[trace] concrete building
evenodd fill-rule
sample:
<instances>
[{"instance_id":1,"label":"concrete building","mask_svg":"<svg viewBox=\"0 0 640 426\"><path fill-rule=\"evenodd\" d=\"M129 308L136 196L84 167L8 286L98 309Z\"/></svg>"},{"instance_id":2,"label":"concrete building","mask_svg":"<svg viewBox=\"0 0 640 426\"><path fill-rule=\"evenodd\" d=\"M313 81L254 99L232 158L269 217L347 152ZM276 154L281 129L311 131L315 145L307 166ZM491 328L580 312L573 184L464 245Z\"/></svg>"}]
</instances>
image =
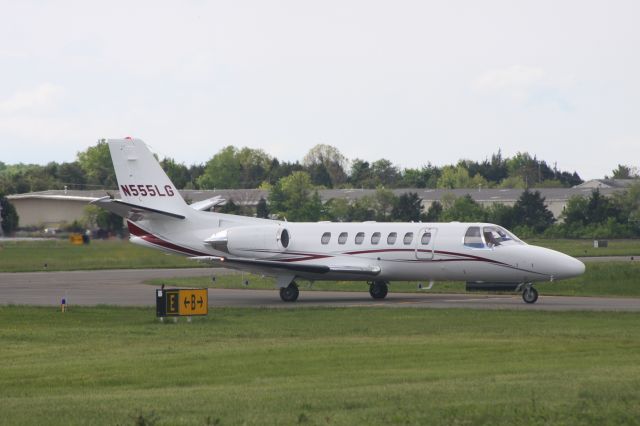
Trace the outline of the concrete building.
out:
<instances>
[{"instance_id":1,"label":"concrete building","mask_svg":"<svg viewBox=\"0 0 640 426\"><path fill-rule=\"evenodd\" d=\"M45 191L31 193L12 195L6 197L14 206L19 217L19 227L24 228L33 227L56 228L74 221L82 219L85 209L89 202L101 196L107 195L103 192L93 191Z\"/></svg>"},{"instance_id":2,"label":"concrete building","mask_svg":"<svg viewBox=\"0 0 640 426\"><path fill-rule=\"evenodd\" d=\"M635 184L640 183L640 179L593 179L576 186L575 188L598 189L608 189L615 188L622 189L627 188Z\"/></svg>"},{"instance_id":3,"label":"concrete building","mask_svg":"<svg viewBox=\"0 0 640 426\"><path fill-rule=\"evenodd\" d=\"M109 195L119 199L119 191L93 190L50 190L6 196L16 209L19 219L19 227L24 228L34 227L51 228L57 228L71 223L75 220L81 221L85 213L85 208L91 201ZM267 197L269 192L260 190L183 190L179 192L188 203L205 200L217 196L221 196L226 200L233 199L234 203L245 206L256 206L261 196Z\"/></svg>"},{"instance_id":4,"label":"concrete building","mask_svg":"<svg viewBox=\"0 0 640 426\"><path fill-rule=\"evenodd\" d=\"M108 195L119 197L118 191L104 191L52 190L23 194L11 195L7 197L15 207L20 218L20 227L44 227L55 228L83 218L85 208L90 201ZM519 189L440 189L406 188L391 190L396 196L413 191L421 198L425 211L435 202L447 197L460 197L468 194L477 202L486 207L495 203L499 203L512 206L523 192ZM268 191L256 189L239 189L235 190L185 190L179 191L188 203L197 202L218 196L242 206L255 207L261 197L268 198ZM545 199L546 205L557 219L567 202L573 196L588 197L595 188L578 186L573 188L547 188L537 189ZM334 198L342 198L352 201L362 197L375 194L375 189L333 189L318 191L323 202ZM624 190L624 187L598 187L599 191L606 196Z\"/></svg>"}]
</instances>

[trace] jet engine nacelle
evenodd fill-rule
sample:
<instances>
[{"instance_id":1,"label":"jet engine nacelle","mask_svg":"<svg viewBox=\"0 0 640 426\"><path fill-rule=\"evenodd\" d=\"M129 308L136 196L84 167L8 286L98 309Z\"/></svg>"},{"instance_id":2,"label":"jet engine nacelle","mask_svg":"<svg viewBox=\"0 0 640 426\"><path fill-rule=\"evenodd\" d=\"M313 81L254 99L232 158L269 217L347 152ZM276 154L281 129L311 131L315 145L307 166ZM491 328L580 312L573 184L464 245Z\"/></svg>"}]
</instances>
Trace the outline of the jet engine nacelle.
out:
<instances>
[{"instance_id":1,"label":"jet engine nacelle","mask_svg":"<svg viewBox=\"0 0 640 426\"><path fill-rule=\"evenodd\" d=\"M230 228L215 234L207 240L215 248L219 250L224 251L236 256L259 258L268 258L285 251L289 245L290 239L289 231L285 227L275 225L261 226L242 226Z\"/></svg>"}]
</instances>

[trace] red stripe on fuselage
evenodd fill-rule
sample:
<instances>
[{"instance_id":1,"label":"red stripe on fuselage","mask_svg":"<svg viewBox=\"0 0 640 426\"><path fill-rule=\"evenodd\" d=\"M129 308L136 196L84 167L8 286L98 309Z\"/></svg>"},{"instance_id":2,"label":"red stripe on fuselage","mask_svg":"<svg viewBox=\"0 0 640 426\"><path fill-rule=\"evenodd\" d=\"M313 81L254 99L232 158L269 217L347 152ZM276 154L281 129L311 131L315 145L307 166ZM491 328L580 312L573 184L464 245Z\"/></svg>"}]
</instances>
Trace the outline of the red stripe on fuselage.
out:
<instances>
[{"instance_id":1,"label":"red stripe on fuselage","mask_svg":"<svg viewBox=\"0 0 640 426\"><path fill-rule=\"evenodd\" d=\"M365 250L357 251L345 252L342 254L348 255L369 254L373 253L392 252L413 252L416 250L414 249L373 249L369 250Z\"/></svg>"},{"instance_id":2,"label":"red stripe on fuselage","mask_svg":"<svg viewBox=\"0 0 640 426\"><path fill-rule=\"evenodd\" d=\"M146 242L155 245L171 250L179 252L186 255L197 256L208 256L211 254L200 252L184 247L182 247L164 240L157 236L141 228L130 221L127 221L129 232L133 235L140 238Z\"/></svg>"},{"instance_id":3,"label":"red stripe on fuselage","mask_svg":"<svg viewBox=\"0 0 640 426\"><path fill-rule=\"evenodd\" d=\"M440 259L435 261L470 261L468 260L482 261L504 265L506 265L505 263L490 259L478 256L461 253L445 251L436 250L432 252L435 254L450 255L463 257L467 259ZM346 252L343 254L350 255L369 254L373 253L394 252L415 252L417 249L376 249L372 250L366 250ZM418 249L419 252L424 253L431 253L431 250Z\"/></svg>"},{"instance_id":4,"label":"red stripe on fuselage","mask_svg":"<svg viewBox=\"0 0 640 426\"><path fill-rule=\"evenodd\" d=\"M508 264L498 261L478 256L468 254L445 251L439 251L437 250L433 253L443 255L464 257L460 259L436 259L432 260L420 259L398 259L398 261L425 262L457 262L479 261L507 266ZM275 254L297 255L302 257L296 258L279 258L274 260L285 262L294 262L334 257L334 255L327 255L312 253L290 252L283 253L275 251L263 250L256 250L262 252L269 252ZM415 249L373 249L371 250L351 251L338 254L339 255L354 255L380 253L409 252L415 252ZM419 252L426 253L431 253L431 250L418 249ZM389 259L384 259L387 261L393 261Z\"/></svg>"}]
</instances>

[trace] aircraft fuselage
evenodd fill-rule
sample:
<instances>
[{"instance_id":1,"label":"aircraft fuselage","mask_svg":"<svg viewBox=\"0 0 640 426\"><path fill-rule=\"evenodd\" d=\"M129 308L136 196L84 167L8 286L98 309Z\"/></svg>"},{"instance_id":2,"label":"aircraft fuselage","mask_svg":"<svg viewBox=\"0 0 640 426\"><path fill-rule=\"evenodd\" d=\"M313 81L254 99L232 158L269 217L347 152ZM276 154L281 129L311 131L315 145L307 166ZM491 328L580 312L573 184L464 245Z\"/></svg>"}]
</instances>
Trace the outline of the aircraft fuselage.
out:
<instances>
[{"instance_id":1,"label":"aircraft fuselage","mask_svg":"<svg viewBox=\"0 0 640 426\"><path fill-rule=\"evenodd\" d=\"M511 290L523 288L523 298L528 304L537 301L537 292L530 283L573 277L584 273L584 263L564 254L544 248L528 245L502 227L486 223L383 223L373 222L351 223L292 223L285 221L262 219L203 211L221 202L218 198L187 205L156 159L142 141L133 139L108 140L122 199L101 198L94 203L127 219L131 242L187 256L217 265L276 277L283 301L295 301L299 295L295 279L369 281L371 296L378 299L386 297L388 282L393 280L464 281L477 287L506 284Z\"/></svg>"}]
</instances>

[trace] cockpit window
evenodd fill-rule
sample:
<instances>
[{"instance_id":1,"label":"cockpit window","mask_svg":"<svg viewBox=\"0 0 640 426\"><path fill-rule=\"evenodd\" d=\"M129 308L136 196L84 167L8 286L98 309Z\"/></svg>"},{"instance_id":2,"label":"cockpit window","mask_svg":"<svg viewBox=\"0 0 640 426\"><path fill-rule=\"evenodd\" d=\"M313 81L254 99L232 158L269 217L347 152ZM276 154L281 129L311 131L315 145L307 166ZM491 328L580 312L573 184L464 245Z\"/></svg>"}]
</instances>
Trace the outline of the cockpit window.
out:
<instances>
[{"instance_id":1,"label":"cockpit window","mask_svg":"<svg viewBox=\"0 0 640 426\"><path fill-rule=\"evenodd\" d=\"M477 248L485 248L482 238L479 226L472 226L468 228L464 237L464 245L468 247Z\"/></svg>"},{"instance_id":2,"label":"cockpit window","mask_svg":"<svg viewBox=\"0 0 640 426\"><path fill-rule=\"evenodd\" d=\"M488 247L493 247L503 245L525 244L516 237L504 228L497 226L484 226L483 229L483 233L484 239Z\"/></svg>"}]
</instances>

